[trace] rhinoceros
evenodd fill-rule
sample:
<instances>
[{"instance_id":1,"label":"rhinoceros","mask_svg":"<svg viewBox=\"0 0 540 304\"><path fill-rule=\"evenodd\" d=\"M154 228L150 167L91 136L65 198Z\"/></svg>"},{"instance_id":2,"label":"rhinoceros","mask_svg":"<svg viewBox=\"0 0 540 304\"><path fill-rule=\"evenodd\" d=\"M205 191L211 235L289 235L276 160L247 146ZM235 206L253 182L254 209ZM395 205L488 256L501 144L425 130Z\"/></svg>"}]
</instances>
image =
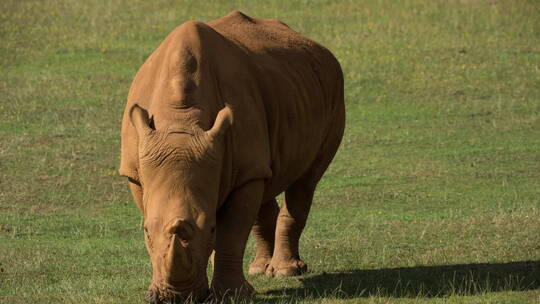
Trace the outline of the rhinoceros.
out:
<instances>
[{"instance_id":1,"label":"rhinoceros","mask_svg":"<svg viewBox=\"0 0 540 304\"><path fill-rule=\"evenodd\" d=\"M221 18L210 22L189 21L175 28L147 59L137 73L130 88L122 121L120 174L126 177L135 202L144 216L144 238L151 261L153 274L146 300L153 303L189 298L204 299L212 292L216 295L233 294L242 297L251 296L255 291L245 278L242 267L245 247L251 230L256 242L256 255L249 267L249 274L265 274L270 277L294 276L303 273L308 268L299 253L299 239L306 222L316 186L335 155L344 132L345 118L343 73L337 60L326 48L296 32L279 20L251 18L237 10ZM213 278L209 287L206 270L211 252L214 252ZM283 191L285 198L280 207L275 198Z\"/></svg>"}]
</instances>

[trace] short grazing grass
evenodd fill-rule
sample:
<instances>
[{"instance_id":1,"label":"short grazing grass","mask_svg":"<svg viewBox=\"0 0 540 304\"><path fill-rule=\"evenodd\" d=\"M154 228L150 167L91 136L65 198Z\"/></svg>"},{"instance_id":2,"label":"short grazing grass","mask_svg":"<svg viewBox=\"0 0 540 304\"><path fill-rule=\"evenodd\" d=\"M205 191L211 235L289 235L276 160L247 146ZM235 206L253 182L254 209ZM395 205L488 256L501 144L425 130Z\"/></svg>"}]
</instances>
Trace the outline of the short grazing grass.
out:
<instances>
[{"instance_id":1,"label":"short grazing grass","mask_svg":"<svg viewBox=\"0 0 540 304\"><path fill-rule=\"evenodd\" d=\"M540 16L540 2L532 0L278 1L70 1L66 0L34 1L3 0L0 4L0 233L0 303L141 303L151 275L140 228L141 218L128 193L124 178L117 177L120 121L126 95L135 72L156 46L176 26L189 19L209 21L236 9L262 18L279 18L297 30L329 47L341 62L346 79L347 128L341 149L321 184L300 246L311 271L298 279L273 280L261 277L249 278L259 292L253 303L537 303L540 299ZM246 263L253 257L253 242L248 243Z\"/></svg>"}]
</instances>

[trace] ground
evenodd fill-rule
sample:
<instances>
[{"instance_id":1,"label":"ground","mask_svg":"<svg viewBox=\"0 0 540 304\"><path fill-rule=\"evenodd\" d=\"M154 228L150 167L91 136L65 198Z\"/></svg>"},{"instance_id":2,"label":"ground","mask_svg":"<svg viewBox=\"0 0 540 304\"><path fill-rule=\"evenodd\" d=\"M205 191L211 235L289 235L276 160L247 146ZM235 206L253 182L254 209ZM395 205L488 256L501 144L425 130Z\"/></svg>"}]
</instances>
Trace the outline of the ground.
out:
<instances>
[{"instance_id":1,"label":"ground","mask_svg":"<svg viewBox=\"0 0 540 304\"><path fill-rule=\"evenodd\" d=\"M421 1L196 1L29 1L5 0L0 2L0 279L0 303L141 303L152 274L144 247L140 214L130 198L125 179L118 176L120 120L130 83L143 61L174 27L189 19L209 21L236 9L252 16L281 19L293 28L327 46L341 62L346 80L347 128L342 147L318 189L308 224L301 242L302 256L311 270L300 278L277 280L259 277L249 278L259 293L253 303L533 303L540 301L540 73L540 2L531 0ZM249 243L245 263L253 257L253 242Z\"/></svg>"}]
</instances>

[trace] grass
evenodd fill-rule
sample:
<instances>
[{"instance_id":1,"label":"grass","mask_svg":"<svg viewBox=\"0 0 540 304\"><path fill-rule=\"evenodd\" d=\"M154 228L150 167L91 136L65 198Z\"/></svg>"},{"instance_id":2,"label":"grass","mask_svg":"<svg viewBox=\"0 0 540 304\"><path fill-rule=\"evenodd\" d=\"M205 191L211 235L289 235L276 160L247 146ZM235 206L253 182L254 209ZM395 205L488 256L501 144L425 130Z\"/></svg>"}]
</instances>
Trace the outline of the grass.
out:
<instances>
[{"instance_id":1,"label":"grass","mask_svg":"<svg viewBox=\"0 0 540 304\"><path fill-rule=\"evenodd\" d=\"M260 293L252 302L259 303L538 303L540 299L540 8L538 1L473 0L427 1L200 1L27 1L5 0L0 3L0 239L0 303L141 303L151 275L141 231L141 218L128 193L125 180L117 175L120 119L130 82L140 65L171 29L189 19L209 21L237 8L252 16L281 19L293 28L329 47L342 64L346 79L347 128L342 147L318 189L309 222L300 245L311 271L298 279L276 280L259 277L249 279ZM253 242L248 243L246 263L253 257Z\"/></svg>"}]
</instances>

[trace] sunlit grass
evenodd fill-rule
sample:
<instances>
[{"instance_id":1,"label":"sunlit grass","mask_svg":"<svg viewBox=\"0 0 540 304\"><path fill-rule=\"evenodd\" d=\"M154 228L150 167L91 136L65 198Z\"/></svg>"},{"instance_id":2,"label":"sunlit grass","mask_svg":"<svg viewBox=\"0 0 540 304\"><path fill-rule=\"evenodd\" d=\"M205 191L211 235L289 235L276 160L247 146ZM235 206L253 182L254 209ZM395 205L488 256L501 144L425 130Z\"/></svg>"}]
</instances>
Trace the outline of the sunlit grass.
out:
<instances>
[{"instance_id":1,"label":"sunlit grass","mask_svg":"<svg viewBox=\"0 0 540 304\"><path fill-rule=\"evenodd\" d=\"M281 19L293 28L327 46L341 62L346 80L347 128L340 151L320 185L301 245L303 258L309 263L310 272L300 278L273 280L262 277L249 278L259 293L253 303L536 303L540 297L540 23L540 4L536 1L474 0L436 1L164 1L5 1L0 1L0 257L0 303L141 303L151 275L141 231L141 217L131 200L124 179L116 175L119 157L119 130L124 103L133 76L148 55L172 29L188 19L211 20L236 9L257 17ZM249 242L245 263L253 257L253 242Z\"/></svg>"}]
</instances>

